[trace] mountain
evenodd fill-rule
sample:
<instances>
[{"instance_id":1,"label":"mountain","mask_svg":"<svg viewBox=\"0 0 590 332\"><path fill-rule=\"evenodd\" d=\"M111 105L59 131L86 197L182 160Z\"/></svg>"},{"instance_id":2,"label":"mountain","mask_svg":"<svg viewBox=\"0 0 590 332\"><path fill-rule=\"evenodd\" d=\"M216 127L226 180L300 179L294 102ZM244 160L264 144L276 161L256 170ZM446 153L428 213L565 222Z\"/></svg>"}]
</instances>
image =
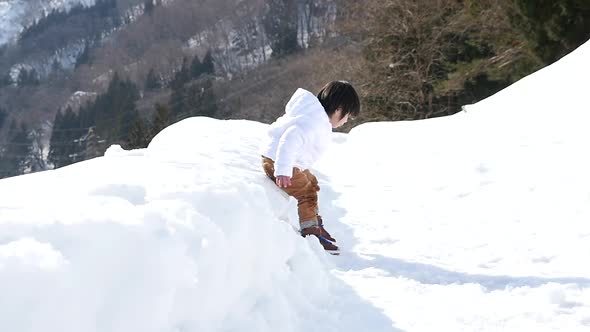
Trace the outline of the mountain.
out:
<instances>
[{"instance_id":1,"label":"mountain","mask_svg":"<svg viewBox=\"0 0 590 332\"><path fill-rule=\"evenodd\" d=\"M460 111L462 106L485 98L563 56L590 37L588 1L483 0L477 3L448 0L355 1L349 0L98 0L94 1L4 1L0 3L5 29L13 29L9 42L0 47L0 178L62 166L103 154L110 144L120 144L126 148L144 147L164 127L190 116L206 116L222 119L248 119L268 123L278 116L291 93L300 86L316 92L325 82L337 79L347 80L359 87L364 111L356 123L383 120L412 120L450 115Z\"/></svg>"},{"instance_id":2,"label":"mountain","mask_svg":"<svg viewBox=\"0 0 590 332\"><path fill-rule=\"evenodd\" d=\"M190 0L98 0L92 6L72 5L69 11L52 10L22 31L17 41L0 50L0 114L7 114L0 126L0 138L6 155L15 155L1 173L11 175L32 171L27 151L9 152L10 146L21 146L26 143L16 141L16 128L23 124L26 130L41 131L42 151L32 148L34 155L45 156L44 167L56 167L80 160L78 156L86 157L104 153L105 143L94 153L74 153L70 147L63 149L56 144L77 145L91 130L108 144L128 141L132 133L106 130L108 121L117 119L121 130L152 127L151 119L159 105L166 105L172 112L166 123L177 121L189 115L199 114L220 117L241 117L250 111L233 102L232 98L250 98L248 91L262 84L250 84L246 90L240 87L249 73L273 61L271 68L286 68L278 62L282 58L299 53L312 45L317 46L331 38L329 30L335 19L335 3L327 0L304 1L300 0L233 1ZM116 92L110 89L116 76L134 91L130 103L113 108L108 106ZM274 115L281 109L277 105L290 91L285 89L266 102ZM69 109L73 112L66 124L58 121ZM223 89L241 92L217 97L217 92ZM56 149L61 149L64 155L57 162ZM94 96L76 103L77 96ZM259 105L255 118L262 118ZM55 128L46 132L48 122ZM145 142L147 138L138 138L137 143ZM194 105L204 104L200 111ZM325 81L322 76L315 81ZM141 131L136 137L145 136Z\"/></svg>"},{"instance_id":3,"label":"mountain","mask_svg":"<svg viewBox=\"0 0 590 332\"><path fill-rule=\"evenodd\" d=\"M23 29L29 26L39 19L43 17L54 10L62 12L63 11L67 12L73 7L77 5L81 5L86 7L94 5L95 0L5 0L0 3L0 46L7 43L15 41Z\"/></svg>"}]
</instances>

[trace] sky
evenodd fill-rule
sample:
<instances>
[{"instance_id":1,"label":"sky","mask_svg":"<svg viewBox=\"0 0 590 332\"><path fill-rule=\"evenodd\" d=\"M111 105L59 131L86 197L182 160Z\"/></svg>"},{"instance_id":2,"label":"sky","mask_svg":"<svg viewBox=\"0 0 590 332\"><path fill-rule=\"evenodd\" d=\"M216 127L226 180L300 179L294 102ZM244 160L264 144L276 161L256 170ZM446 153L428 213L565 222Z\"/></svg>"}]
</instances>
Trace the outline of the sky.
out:
<instances>
[{"instance_id":1,"label":"sky","mask_svg":"<svg viewBox=\"0 0 590 332\"><path fill-rule=\"evenodd\" d=\"M453 116L418 121L368 123L357 126L349 134L333 133L333 148L311 169L320 180L320 209L325 225L342 249L340 256L327 255L315 239L298 236L296 204L263 175L257 149L268 125L251 121L189 118L162 130L145 149L127 151L112 145L104 156L59 169L0 180L0 331L79 332L299 331L590 331L590 268L586 261L590 251L590 178L587 87L590 74L590 43L585 44L566 57Z\"/></svg>"}]
</instances>

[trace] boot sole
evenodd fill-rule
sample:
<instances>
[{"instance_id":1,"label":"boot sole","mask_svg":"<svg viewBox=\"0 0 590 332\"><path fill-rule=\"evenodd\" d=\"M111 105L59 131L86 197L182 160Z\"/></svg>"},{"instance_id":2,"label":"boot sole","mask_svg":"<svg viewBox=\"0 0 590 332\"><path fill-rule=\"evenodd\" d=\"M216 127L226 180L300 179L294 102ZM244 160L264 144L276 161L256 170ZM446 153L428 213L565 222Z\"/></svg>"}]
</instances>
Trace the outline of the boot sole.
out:
<instances>
[{"instance_id":1,"label":"boot sole","mask_svg":"<svg viewBox=\"0 0 590 332\"><path fill-rule=\"evenodd\" d=\"M333 243L326 238L321 235L317 236L320 241L320 245L321 243L323 247L324 242L326 244L328 244L334 246L335 246ZM335 255L339 254L339 249L336 245L336 249L328 249L324 248L324 250L331 254L335 254Z\"/></svg>"}]
</instances>

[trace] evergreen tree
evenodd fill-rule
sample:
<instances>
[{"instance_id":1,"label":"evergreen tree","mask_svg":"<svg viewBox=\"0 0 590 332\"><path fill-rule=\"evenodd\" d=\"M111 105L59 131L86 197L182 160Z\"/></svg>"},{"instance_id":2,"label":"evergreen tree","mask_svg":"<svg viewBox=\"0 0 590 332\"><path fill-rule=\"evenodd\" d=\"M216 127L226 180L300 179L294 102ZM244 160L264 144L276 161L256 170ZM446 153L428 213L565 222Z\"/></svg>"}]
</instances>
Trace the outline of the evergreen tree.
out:
<instances>
[{"instance_id":1,"label":"evergreen tree","mask_svg":"<svg viewBox=\"0 0 590 332\"><path fill-rule=\"evenodd\" d=\"M29 84L32 85L36 86L40 84L40 76L34 67L29 73Z\"/></svg>"},{"instance_id":2,"label":"evergreen tree","mask_svg":"<svg viewBox=\"0 0 590 332\"><path fill-rule=\"evenodd\" d=\"M186 107L185 109L186 102L189 97L188 92L188 88L183 85L181 86L173 86L172 91L169 102L170 107L171 111L171 117L173 121L177 121L182 119L186 117Z\"/></svg>"},{"instance_id":3,"label":"evergreen tree","mask_svg":"<svg viewBox=\"0 0 590 332\"><path fill-rule=\"evenodd\" d=\"M48 159L56 168L62 167L85 159L84 150L82 143L82 138L86 129L80 127L80 117L69 106L64 113L58 112L54 121L52 134L50 140L50 145Z\"/></svg>"},{"instance_id":4,"label":"evergreen tree","mask_svg":"<svg viewBox=\"0 0 590 332\"><path fill-rule=\"evenodd\" d=\"M63 76L63 68L61 63L56 59L54 59L52 63L50 72L48 74L48 80L53 80Z\"/></svg>"},{"instance_id":5,"label":"evergreen tree","mask_svg":"<svg viewBox=\"0 0 590 332\"><path fill-rule=\"evenodd\" d=\"M151 140L150 134L150 130L148 128L148 126L144 120L138 117L131 128L126 147L129 149L146 148Z\"/></svg>"},{"instance_id":6,"label":"evergreen tree","mask_svg":"<svg viewBox=\"0 0 590 332\"><path fill-rule=\"evenodd\" d=\"M47 169L47 165L44 154L44 142L43 131L40 129L34 129L29 131L28 137L31 143L31 150L29 154L28 162L31 173L45 170Z\"/></svg>"},{"instance_id":7,"label":"evergreen tree","mask_svg":"<svg viewBox=\"0 0 590 332\"><path fill-rule=\"evenodd\" d=\"M4 127L4 123L8 116L8 114L5 110L0 107L0 130L1 132L3 125Z\"/></svg>"},{"instance_id":8,"label":"evergreen tree","mask_svg":"<svg viewBox=\"0 0 590 332\"><path fill-rule=\"evenodd\" d=\"M212 53L210 49L209 49L205 55L202 61L202 66L201 73L214 75L213 74L215 73L214 67L214 63Z\"/></svg>"},{"instance_id":9,"label":"evergreen tree","mask_svg":"<svg viewBox=\"0 0 590 332\"><path fill-rule=\"evenodd\" d=\"M27 69L21 68L18 75L17 82L18 86L24 86L28 84L29 76Z\"/></svg>"},{"instance_id":10,"label":"evergreen tree","mask_svg":"<svg viewBox=\"0 0 590 332\"><path fill-rule=\"evenodd\" d=\"M195 110L194 115L201 116L213 117L216 115L218 107L217 106L217 101L213 89L213 79L209 77L203 80L199 85L198 93L198 97Z\"/></svg>"},{"instance_id":11,"label":"evergreen tree","mask_svg":"<svg viewBox=\"0 0 590 332\"><path fill-rule=\"evenodd\" d=\"M32 142L28 135L27 129L24 124L19 125L14 121L13 121L8 132L8 139L6 145L0 149L0 178L2 178L24 174L30 168L30 155L32 148Z\"/></svg>"},{"instance_id":12,"label":"evergreen tree","mask_svg":"<svg viewBox=\"0 0 590 332\"><path fill-rule=\"evenodd\" d=\"M22 86L39 85L40 82L38 73L37 73L36 69L32 68L31 70L28 70L24 68L21 68L17 79L18 86Z\"/></svg>"},{"instance_id":13,"label":"evergreen tree","mask_svg":"<svg viewBox=\"0 0 590 332\"><path fill-rule=\"evenodd\" d=\"M110 144L114 143L125 144L129 138L130 130L138 117L136 106L136 102L139 98L139 91L136 85L128 79L124 80L119 77L118 73L115 73L106 92L96 98L95 102L88 106L93 110L96 127L96 133Z\"/></svg>"},{"instance_id":14,"label":"evergreen tree","mask_svg":"<svg viewBox=\"0 0 590 332\"><path fill-rule=\"evenodd\" d=\"M62 113L58 110L54 119L53 124L53 128L52 133L50 139L50 145L48 157L49 162L53 164L54 168L57 168L67 164L64 157L64 152L61 143L65 140L64 133L61 129L63 125L63 117Z\"/></svg>"},{"instance_id":15,"label":"evergreen tree","mask_svg":"<svg viewBox=\"0 0 590 332\"><path fill-rule=\"evenodd\" d=\"M134 102L133 105L129 105L123 113L121 120L121 132L119 138L119 140L125 148L129 149L143 147L147 146L146 140L147 132L146 126L140 117Z\"/></svg>"},{"instance_id":16,"label":"evergreen tree","mask_svg":"<svg viewBox=\"0 0 590 332\"><path fill-rule=\"evenodd\" d=\"M86 40L84 48L81 53L80 53L76 59L75 68L77 68L81 65L90 63L90 43Z\"/></svg>"},{"instance_id":17,"label":"evergreen tree","mask_svg":"<svg viewBox=\"0 0 590 332\"><path fill-rule=\"evenodd\" d=\"M84 140L85 144L84 152L85 156L85 159L89 159L101 156L104 149L103 145L99 136L95 132L94 127L90 127L86 135Z\"/></svg>"},{"instance_id":18,"label":"evergreen tree","mask_svg":"<svg viewBox=\"0 0 590 332\"><path fill-rule=\"evenodd\" d=\"M161 88L160 77L156 74L154 69L152 68L148 73L146 80L145 87L146 90L155 90Z\"/></svg>"},{"instance_id":19,"label":"evergreen tree","mask_svg":"<svg viewBox=\"0 0 590 332\"><path fill-rule=\"evenodd\" d=\"M188 63L188 59L184 56L181 68L175 75L175 76L171 83L171 87L173 90L176 89L180 88L191 79L191 74L190 69Z\"/></svg>"},{"instance_id":20,"label":"evergreen tree","mask_svg":"<svg viewBox=\"0 0 590 332\"><path fill-rule=\"evenodd\" d=\"M184 84L190 81L191 79L190 68L187 57L183 57L183 61L181 69L182 70L178 73L180 77L179 77L181 84Z\"/></svg>"},{"instance_id":21,"label":"evergreen tree","mask_svg":"<svg viewBox=\"0 0 590 332\"><path fill-rule=\"evenodd\" d=\"M182 119L188 116L186 106L188 101L189 95L189 89L186 85L187 82L190 81L191 76L190 69L188 66L188 62L187 57L183 58L183 63L179 72L177 72L171 84L172 93L171 94L169 103L172 111L172 117L177 121Z\"/></svg>"},{"instance_id":22,"label":"evergreen tree","mask_svg":"<svg viewBox=\"0 0 590 332\"><path fill-rule=\"evenodd\" d=\"M71 107L68 107L64 115L64 128L66 140L62 143L66 150L66 156L69 161L69 164L74 163L81 161L85 159L83 146L82 145L82 138L86 130L80 126L80 120L79 115L74 112Z\"/></svg>"},{"instance_id":23,"label":"evergreen tree","mask_svg":"<svg viewBox=\"0 0 590 332\"><path fill-rule=\"evenodd\" d=\"M85 130L88 128L93 128L96 124L96 107L92 107L92 103L88 103L85 105L81 106L78 112L79 124L80 129L81 128L80 135L85 135L89 133Z\"/></svg>"},{"instance_id":24,"label":"evergreen tree","mask_svg":"<svg viewBox=\"0 0 590 332\"><path fill-rule=\"evenodd\" d=\"M202 73L203 75L203 66L198 56L196 55L193 59L191 63L191 74L192 78L198 78Z\"/></svg>"},{"instance_id":25,"label":"evergreen tree","mask_svg":"<svg viewBox=\"0 0 590 332\"><path fill-rule=\"evenodd\" d=\"M186 94L185 98L183 102L183 108L185 116L183 117L195 116L200 115L200 108L202 101L202 86L197 82L186 87Z\"/></svg>"},{"instance_id":26,"label":"evergreen tree","mask_svg":"<svg viewBox=\"0 0 590 332\"><path fill-rule=\"evenodd\" d=\"M173 122L178 121L191 116L201 116L214 117L217 113L217 103L213 88L213 77L205 77L191 84L185 85L179 89L173 91L170 101L171 111L171 117Z\"/></svg>"},{"instance_id":27,"label":"evergreen tree","mask_svg":"<svg viewBox=\"0 0 590 332\"><path fill-rule=\"evenodd\" d=\"M586 0L569 0L565 1L545 0L514 0L524 18L520 21L518 17L513 18L514 24L531 37L534 41L534 48L537 54L547 63L551 63L557 60L577 47L590 38L590 2Z\"/></svg>"},{"instance_id":28,"label":"evergreen tree","mask_svg":"<svg viewBox=\"0 0 590 332\"><path fill-rule=\"evenodd\" d=\"M57 59L54 59L52 63L51 70L53 72L57 72L62 70L63 68L60 62L59 63Z\"/></svg>"},{"instance_id":29,"label":"evergreen tree","mask_svg":"<svg viewBox=\"0 0 590 332\"><path fill-rule=\"evenodd\" d=\"M171 87L172 91L169 103L171 111L171 117L174 121L178 121L193 115L197 115L212 114L211 110L205 110L201 104L204 97L205 85L210 84L211 80L210 78L204 81L191 84L187 84L191 79L198 77L204 74L214 74L214 65L211 51L209 50L204 57L202 62L196 57L191 61L190 68L186 58L183 59L183 63L180 71L176 73L175 77L171 83Z\"/></svg>"},{"instance_id":30,"label":"evergreen tree","mask_svg":"<svg viewBox=\"0 0 590 332\"><path fill-rule=\"evenodd\" d=\"M155 106L155 112L151 127L150 140L154 137L162 130L171 124L171 114L170 110L167 106L157 103Z\"/></svg>"}]
</instances>

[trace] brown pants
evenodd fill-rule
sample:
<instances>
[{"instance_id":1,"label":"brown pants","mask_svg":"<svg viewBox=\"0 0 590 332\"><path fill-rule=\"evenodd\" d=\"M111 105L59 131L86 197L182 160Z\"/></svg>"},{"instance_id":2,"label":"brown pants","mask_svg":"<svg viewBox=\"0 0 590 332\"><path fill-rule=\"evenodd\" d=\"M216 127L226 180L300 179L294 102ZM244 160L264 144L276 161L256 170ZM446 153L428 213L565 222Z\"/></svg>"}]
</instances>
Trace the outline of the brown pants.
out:
<instances>
[{"instance_id":1,"label":"brown pants","mask_svg":"<svg viewBox=\"0 0 590 332\"><path fill-rule=\"evenodd\" d=\"M311 221L317 221L318 205L318 197L317 193L320 189L317 179L309 170L302 171L298 168L294 168L290 186L286 188L280 188L289 195L297 199L298 203L298 213L300 223ZM274 170L274 162L272 159L262 156L262 166L266 174L273 182L275 181Z\"/></svg>"}]
</instances>

